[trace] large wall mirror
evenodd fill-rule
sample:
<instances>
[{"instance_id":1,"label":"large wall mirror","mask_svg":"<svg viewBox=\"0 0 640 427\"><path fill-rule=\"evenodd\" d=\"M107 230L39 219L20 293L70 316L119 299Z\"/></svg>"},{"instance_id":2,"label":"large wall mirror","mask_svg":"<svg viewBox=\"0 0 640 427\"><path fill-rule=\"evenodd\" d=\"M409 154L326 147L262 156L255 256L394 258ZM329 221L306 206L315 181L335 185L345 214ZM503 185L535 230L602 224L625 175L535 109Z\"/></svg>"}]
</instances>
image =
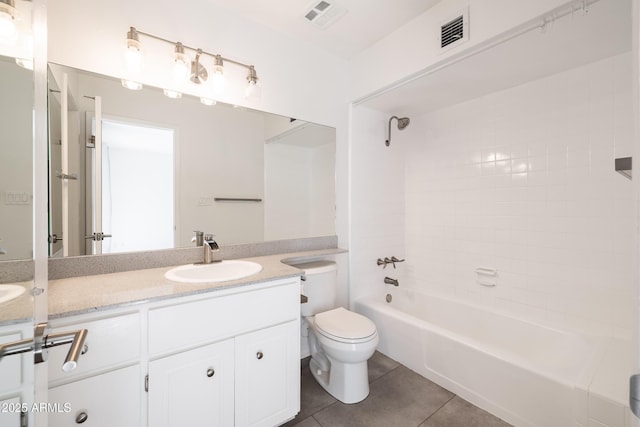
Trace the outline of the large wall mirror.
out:
<instances>
[{"instance_id":1,"label":"large wall mirror","mask_svg":"<svg viewBox=\"0 0 640 427\"><path fill-rule=\"evenodd\" d=\"M33 72L18 65L15 58L0 56L0 94L0 141L0 261L33 259L33 179L32 175L34 87Z\"/></svg>"},{"instance_id":2,"label":"large wall mirror","mask_svg":"<svg viewBox=\"0 0 640 427\"><path fill-rule=\"evenodd\" d=\"M49 64L49 171L50 189L49 212L50 256L68 256L138 251L191 246L195 230L213 234L221 245L335 235L335 129L325 126L225 104L205 105L197 98L185 95L174 100L157 88L134 90L123 87L120 80L54 64Z\"/></svg>"}]
</instances>

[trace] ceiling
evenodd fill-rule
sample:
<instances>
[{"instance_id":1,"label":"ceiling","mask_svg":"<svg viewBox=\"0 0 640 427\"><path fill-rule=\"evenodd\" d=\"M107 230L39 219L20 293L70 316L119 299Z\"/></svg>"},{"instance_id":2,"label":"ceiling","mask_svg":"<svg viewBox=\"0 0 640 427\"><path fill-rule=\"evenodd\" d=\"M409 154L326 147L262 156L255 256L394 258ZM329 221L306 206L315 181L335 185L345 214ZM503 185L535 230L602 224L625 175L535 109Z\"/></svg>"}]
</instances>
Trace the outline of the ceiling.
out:
<instances>
[{"instance_id":1,"label":"ceiling","mask_svg":"<svg viewBox=\"0 0 640 427\"><path fill-rule=\"evenodd\" d=\"M551 28L544 32L534 29L488 49L479 51L463 60L427 72L421 77L403 84L398 87L366 100L361 104L373 109L402 116L423 114L534 80L606 58L618 54L630 51L632 18L631 1L600 1L591 5L588 14L567 15L556 20Z\"/></svg>"},{"instance_id":2,"label":"ceiling","mask_svg":"<svg viewBox=\"0 0 640 427\"><path fill-rule=\"evenodd\" d=\"M335 6L345 8L348 12L326 29L321 29L310 23L304 17L307 12L321 0L279 0L275 1L255 0L208 0L212 3L222 8L282 33L310 43L336 56L349 59L443 0L325 0Z\"/></svg>"}]
</instances>

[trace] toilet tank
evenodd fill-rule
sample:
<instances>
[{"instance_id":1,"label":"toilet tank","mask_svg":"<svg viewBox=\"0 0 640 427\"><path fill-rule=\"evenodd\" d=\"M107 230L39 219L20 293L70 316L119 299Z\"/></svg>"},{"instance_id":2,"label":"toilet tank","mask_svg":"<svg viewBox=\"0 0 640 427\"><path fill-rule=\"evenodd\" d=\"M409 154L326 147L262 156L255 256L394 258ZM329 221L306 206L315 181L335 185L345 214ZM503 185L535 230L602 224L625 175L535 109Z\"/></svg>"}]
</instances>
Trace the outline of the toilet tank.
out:
<instances>
[{"instance_id":1,"label":"toilet tank","mask_svg":"<svg viewBox=\"0 0 640 427\"><path fill-rule=\"evenodd\" d=\"M305 271L304 279L307 279L301 282L302 294L308 297L308 302L301 305L301 312L302 316L309 316L335 308L337 303L337 266L334 261L324 260L293 264L291 265Z\"/></svg>"}]
</instances>

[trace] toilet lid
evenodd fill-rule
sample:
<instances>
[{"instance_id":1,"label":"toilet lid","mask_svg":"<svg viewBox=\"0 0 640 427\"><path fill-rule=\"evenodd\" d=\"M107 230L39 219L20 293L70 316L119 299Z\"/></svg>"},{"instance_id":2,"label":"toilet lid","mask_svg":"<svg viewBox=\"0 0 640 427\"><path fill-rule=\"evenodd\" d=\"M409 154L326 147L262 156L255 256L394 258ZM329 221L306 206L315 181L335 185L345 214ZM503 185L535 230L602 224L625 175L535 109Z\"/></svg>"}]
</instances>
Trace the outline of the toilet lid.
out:
<instances>
[{"instance_id":1,"label":"toilet lid","mask_svg":"<svg viewBox=\"0 0 640 427\"><path fill-rule=\"evenodd\" d=\"M314 323L319 332L329 337L334 337L339 340L356 340L370 337L376 333L376 328L374 323L366 317L340 307L335 309L320 313L315 315Z\"/></svg>"}]
</instances>

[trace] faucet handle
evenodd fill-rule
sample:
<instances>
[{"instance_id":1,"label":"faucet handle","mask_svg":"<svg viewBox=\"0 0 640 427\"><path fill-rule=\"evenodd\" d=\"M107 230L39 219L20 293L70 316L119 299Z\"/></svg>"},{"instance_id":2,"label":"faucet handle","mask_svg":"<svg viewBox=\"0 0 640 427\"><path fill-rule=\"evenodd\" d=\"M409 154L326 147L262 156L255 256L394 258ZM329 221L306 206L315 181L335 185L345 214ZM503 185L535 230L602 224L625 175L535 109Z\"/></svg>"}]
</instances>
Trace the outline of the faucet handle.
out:
<instances>
[{"instance_id":1,"label":"faucet handle","mask_svg":"<svg viewBox=\"0 0 640 427\"><path fill-rule=\"evenodd\" d=\"M195 242L196 244L196 246L203 246L203 237L204 233L202 231L198 231L196 230L194 231L195 235L191 240L191 242Z\"/></svg>"}]
</instances>

